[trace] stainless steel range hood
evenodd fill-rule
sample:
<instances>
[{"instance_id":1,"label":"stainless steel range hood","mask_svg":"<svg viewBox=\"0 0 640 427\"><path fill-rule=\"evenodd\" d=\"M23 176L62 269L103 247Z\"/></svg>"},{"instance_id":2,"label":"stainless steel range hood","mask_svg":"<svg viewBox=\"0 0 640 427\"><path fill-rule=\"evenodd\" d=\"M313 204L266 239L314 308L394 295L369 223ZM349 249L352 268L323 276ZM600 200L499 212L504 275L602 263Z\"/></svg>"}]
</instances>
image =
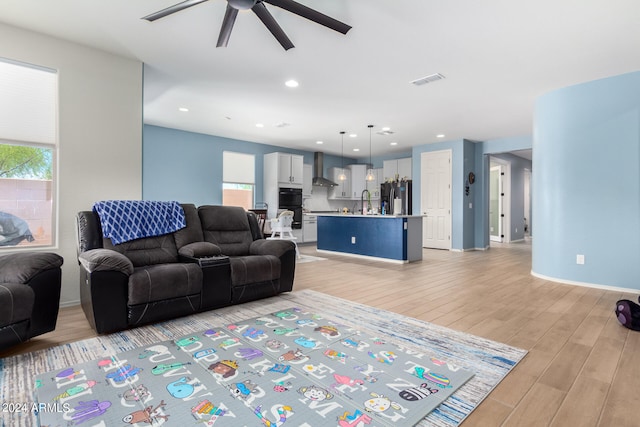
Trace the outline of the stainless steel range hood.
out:
<instances>
[{"instance_id":1,"label":"stainless steel range hood","mask_svg":"<svg viewBox=\"0 0 640 427\"><path fill-rule=\"evenodd\" d=\"M323 164L323 158L324 154L321 152L315 152L314 154L313 175L312 186L329 187L334 187L339 185L323 177L323 173L324 169Z\"/></svg>"}]
</instances>

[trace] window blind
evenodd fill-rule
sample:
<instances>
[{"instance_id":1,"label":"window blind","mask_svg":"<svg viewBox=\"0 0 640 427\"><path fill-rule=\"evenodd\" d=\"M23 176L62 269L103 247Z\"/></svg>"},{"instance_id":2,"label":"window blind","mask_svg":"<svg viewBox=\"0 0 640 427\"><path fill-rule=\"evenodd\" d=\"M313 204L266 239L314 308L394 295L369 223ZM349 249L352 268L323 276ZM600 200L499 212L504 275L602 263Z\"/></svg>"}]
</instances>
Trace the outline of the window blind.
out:
<instances>
[{"instance_id":1,"label":"window blind","mask_svg":"<svg viewBox=\"0 0 640 427\"><path fill-rule=\"evenodd\" d=\"M223 151L223 181L230 183L255 184L255 157L254 155L228 151Z\"/></svg>"},{"instance_id":2,"label":"window blind","mask_svg":"<svg viewBox=\"0 0 640 427\"><path fill-rule=\"evenodd\" d=\"M57 87L58 83L57 72L53 70L21 63L0 58L0 139L7 141L14 141L44 144L56 144L57 138Z\"/></svg>"}]
</instances>

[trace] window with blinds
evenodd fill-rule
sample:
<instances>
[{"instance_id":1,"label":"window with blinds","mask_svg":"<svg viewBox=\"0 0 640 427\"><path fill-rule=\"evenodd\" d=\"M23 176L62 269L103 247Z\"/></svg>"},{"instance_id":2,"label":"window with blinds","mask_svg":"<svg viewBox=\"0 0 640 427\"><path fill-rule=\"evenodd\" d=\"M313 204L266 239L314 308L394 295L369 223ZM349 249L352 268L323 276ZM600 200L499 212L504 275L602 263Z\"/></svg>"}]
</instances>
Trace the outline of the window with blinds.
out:
<instances>
[{"instance_id":1,"label":"window with blinds","mask_svg":"<svg viewBox=\"0 0 640 427\"><path fill-rule=\"evenodd\" d=\"M56 241L55 237L56 161L58 148L58 78L56 70L41 67L0 58L0 250L39 246L54 246Z\"/></svg>"},{"instance_id":2,"label":"window with blinds","mask_svg":"<svg viewBox=\"0 0 640 427\"><path fill-rule=\"evenodd\" d=\"M223 189L222 193L223 197L222 204L226 206L241 206L248 210L254 207L255 168L255 155L227 151L223 151Z\"/></svg>"}]
</instances>

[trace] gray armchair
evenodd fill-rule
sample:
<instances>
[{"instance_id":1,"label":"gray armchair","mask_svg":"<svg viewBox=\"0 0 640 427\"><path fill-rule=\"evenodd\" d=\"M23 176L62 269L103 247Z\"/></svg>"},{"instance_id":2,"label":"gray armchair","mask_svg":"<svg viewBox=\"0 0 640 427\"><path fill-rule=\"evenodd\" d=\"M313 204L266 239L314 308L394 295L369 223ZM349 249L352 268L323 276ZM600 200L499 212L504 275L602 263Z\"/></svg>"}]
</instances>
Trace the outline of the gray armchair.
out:
<instances>
[{"instance_id":1,"label":"gray armchair","mask_svg":"<svg viewBox=\"0 0 640 427\"><path fill-rule=\"evenodd\" d=\"M61 267L64 259L57 254L44 252L23 252L0 256L0 317L0 350L4 349L55 329L58 315L61 286Z\"/></svg>"}]
</instances>

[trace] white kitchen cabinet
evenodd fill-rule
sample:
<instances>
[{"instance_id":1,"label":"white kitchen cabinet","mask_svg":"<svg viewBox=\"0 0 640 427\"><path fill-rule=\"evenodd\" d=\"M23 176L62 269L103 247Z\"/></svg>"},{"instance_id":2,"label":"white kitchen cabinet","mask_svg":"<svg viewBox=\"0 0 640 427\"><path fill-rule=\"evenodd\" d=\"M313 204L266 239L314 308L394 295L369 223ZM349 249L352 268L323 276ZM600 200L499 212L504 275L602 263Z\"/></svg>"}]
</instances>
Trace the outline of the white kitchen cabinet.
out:
<instances>
[{"instance_id":1,"label":"white kitchen cabinet","mask_svg":"<svg viewBox=\"0 0 640 427\"><path fill-rule=\"evenodd\" d=\"M264 155L264 160L265 178L268 174L271 176L275 175L276 179L276 185L281 187L298 188L302 188L303 184L304 166L304 157L300 155L276 152ZM269 185L274 184L270 181Z\"/></svg>"},{"instance_id":2,"label":"white kitchen cabinet","mask_svg":"<svg viewBox=\"0 0 640 427\"><path fill-rule=\"evenodd\" d=\"M305 214L303 217L303 243L313 242L317 242L317 216Z\"/></svg>"},{"instance_id":3,"label":"white kitchen cabinet","mask_svg":"<svg viewBox=\"0 0 640 427\"><path fill-rule=\"evenodd\" d=\"M303 198L311 198L313 191L312 183L313 177L313 166L310 164L304 164L303 169Z\"/></svg>"},{"instance_id":4,"label":"white kitchen cabinet","mask_svg":"<svg viewBox=\"0 0 640 427\"><path fill-rule=\"evenodd\" d=\"M366 176L367 172L367 165L363 164L354 164L346 166L350 170L351 176L351 198L359 200L361 196L363 191L367 188Z\"/></svg>"},{"instance_id":5,"label":"white kitchen cabinet","mask_svg":"<svg viewBox=\"0 0 640 427\"><path fill-rule=\"evenodd\" d=\"M304 169L304 157L300 155L291 155L291 163L290 163L292 183L295 184L303 185Z\"/></svg>"},{"instance_id":6,"label":"white kitchen cabinet","mask_svg":"<svg viewBox=\"0 0 640 427\"><path fill-rule=\"evenodd\" d=\"M380 200L380 184L384 183L384 179L383 168L374 168L372 170L375 180L371 181L367 181L367 188L371 195L372 200Z\"/></svg>"},{"instance_id":7,"label":"white kitchen cabinet","mask_svg":"<svg viewBox=\"0 0 640 427\"><path fill-rule=\"evenodd\" d=\"M351 199L351 171L347 168L343 168L333 167L329 169L330 179L339 185L329 188L328 197L330 199ZM341 181L339 177L343 172L347 179Z\"/></svg>"},{"instance_id":8,"label":"white kitchen cabinet","mask_svg":"<svg viewBox=\"0 0 640 427\"><path fill-rule=\"evenodd\" d=\"M398 173L397 170L397 160L385 160L383 163L383 173L385 181L391 181L395 179L395 175Z\"/></svg>"},{"instance_id":9,"label":"white kitchen cabinet","mask_svg":"<svg viewBox=\"0 0 640 427\"><path fill-rule=\"evenodd\" d=\"M268 204L268 219L276 218L279 204L279 188L303 188L303 156L274 152L263 155L263 199L261 202Z\"/></svg>"},{"instance_id":10,"label":"white kitchen cabinet","mask_svg":"<svg viewBox=\"0 0 640 427\"><path fill-rule=\"evenodd\" d=\"M398 174L401 181L403 178L407 180L412 180L412 158L403 158L398 160Z\"/></svg>"},{"instance_id":11,"label":"white kitchen cabinet","mask_svg":"<svg viewBox=\"0 0 640 427\"><path fill-rule=\"evenodd\" d=\"M412 158L401 158L403 159L387 160L383 161L383 169L384 181L392 180L390 181L396 180L396 176L401 180L404 178L408 179L412 179Z\"/></svg>"}]
</instances>

